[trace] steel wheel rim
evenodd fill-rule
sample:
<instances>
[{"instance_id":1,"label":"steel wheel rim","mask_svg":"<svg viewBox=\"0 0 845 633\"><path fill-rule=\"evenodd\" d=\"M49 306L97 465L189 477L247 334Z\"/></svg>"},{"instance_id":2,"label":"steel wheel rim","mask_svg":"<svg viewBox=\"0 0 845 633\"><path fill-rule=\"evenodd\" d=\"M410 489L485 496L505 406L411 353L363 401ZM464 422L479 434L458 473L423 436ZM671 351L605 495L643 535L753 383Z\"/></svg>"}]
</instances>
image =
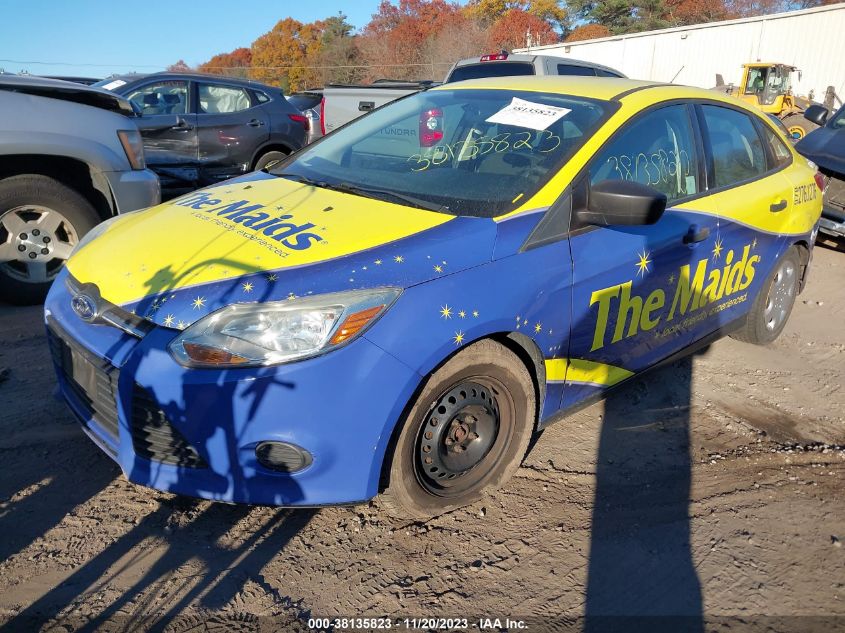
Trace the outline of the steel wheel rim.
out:
<instances>
[{"instance_id":1,"label":"steel wheel rim","mask_svg":"<svg viewBox=\"0 0 845 633\"><path fill-rule=\"evenodd\" d=\"M435 401L424 420L414 445L414 469L417 480L427 491L441 497L455 497L472 489L487 477L500 462L513 430L515 415L514 401L508 390L498 380L474 377L460 381L443 392Z\"/></svg>"},{"instance_id":2,"label":"steel wheel rim","mask_svg":"<svg viewBox=\"0 0 845 633\"><path fill-rule=\"evenodd\" d=\"M794 301L795 290L796 268L792 261L784 261L779 266L772 281L766 301L764 312L764 322L768 331L775 331L783 324Z\"/></svg>"},{"instance_id":3,"label":"steel wheel rim","mask_svg":"<svg viewBox=\"0 0 845 633\"><path fill-rule=\"evenodd\" d=\"M50 282L56 277L79 239L76 230L66 217L56 210L40 205L21 205L8 210L0 216L0 269L8 277L27 283L37 284Z\"/></svg>"}]
</instances>

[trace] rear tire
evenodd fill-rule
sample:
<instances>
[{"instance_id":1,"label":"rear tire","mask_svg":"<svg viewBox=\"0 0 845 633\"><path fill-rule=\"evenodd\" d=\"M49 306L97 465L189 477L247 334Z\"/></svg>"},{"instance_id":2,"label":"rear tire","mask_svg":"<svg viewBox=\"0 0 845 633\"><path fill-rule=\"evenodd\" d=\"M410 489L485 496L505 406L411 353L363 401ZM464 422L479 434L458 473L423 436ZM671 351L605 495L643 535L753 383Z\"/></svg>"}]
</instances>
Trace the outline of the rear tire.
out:
<instances>
[{"instance_id":1,"label":"rear tire","mask_svg":"<svg viewBox=\"0 0 845 633\"><path fill-rule=\"evenodd\" d=\"M54 179L43 175L19 175L0 180L0 300L19 305L32 305L43 301L53 280L57 276L73 248L83 236L101 221L96 209L79 193Z\"/></svg>"},{"instance_id":2,"label":"rear tire","mask_svg":"<svg viewBox=\"0 0 845 633\"><path fill-rule=\"evenodd\" d=\"M792 114L783 118L782 121L784 125L787 129L791 137L794 141L798 141L811 132L819 127L819 126L804 118L803 114Z\"/></svg>"},{"instance_id":3,"label":"rear tire","mask_svg":"<svg viewBox=\"0 0 845 633\"><path fill-rule=\"evenodd\" d=\"M800 282L801 258L797 248L793 246L780 258L766 280L761 291L756 298L743 326L731 334L732 338L746 342L761 345L769 344L779 336L786 324L793 308L797 297Z\"/></svg>"},{"instance_id":4,"label":"rear tire","mask_svg":"<svg viewBox=\"0 0 845 633\"><path fill-rule=\"evenodd\" d=\"M395 446L389 472L389 486L381 498L390 513L405 518L426 519L477 501L486 492L494 490L507 481L523 460L534 428L536 396L532 378L519 357L502 345L491 340L482 340L469 346L449 360L429 378L408 414Z\"/></svg>"},{"instance_id":5,"label":"rear tire","mask_svg":"<svg viewBox=\"0 0 845 633\"><path fill-rule=\"evenodd\" d=\"M259 171L266 168L274 163L281 161L287 158L289 154L279 151L271 151L262 155L256 162L254 170Z\"/></svg>"}]
</instances>

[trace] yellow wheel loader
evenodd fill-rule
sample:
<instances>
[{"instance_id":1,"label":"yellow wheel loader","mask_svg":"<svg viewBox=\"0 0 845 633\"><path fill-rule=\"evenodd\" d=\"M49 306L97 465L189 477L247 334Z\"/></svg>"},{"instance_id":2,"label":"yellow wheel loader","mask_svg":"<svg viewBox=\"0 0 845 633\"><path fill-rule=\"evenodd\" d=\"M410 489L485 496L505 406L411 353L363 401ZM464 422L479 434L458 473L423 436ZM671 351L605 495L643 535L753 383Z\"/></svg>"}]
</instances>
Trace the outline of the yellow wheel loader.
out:
<instances>
[{"instance_id":1,"label":"yellow wheel loader","mask_svg":"<svg viewBox=\"0 0 845 633\"><path fill-rule=\"evenodd\" d=\"M765 113L774 115L781 120L793 139L797 141L818 126L803 118L803 113L812 103L812 92L808 98L794 95L792 89L792 74L797 73L800 81L801 71L795 67L787 64L758 62L743 64L742 80L739 86L732 84L726 85L721 75L717 75L717 86L713 89L725 92L758 108Z\"/></svg>"}]
</instances>

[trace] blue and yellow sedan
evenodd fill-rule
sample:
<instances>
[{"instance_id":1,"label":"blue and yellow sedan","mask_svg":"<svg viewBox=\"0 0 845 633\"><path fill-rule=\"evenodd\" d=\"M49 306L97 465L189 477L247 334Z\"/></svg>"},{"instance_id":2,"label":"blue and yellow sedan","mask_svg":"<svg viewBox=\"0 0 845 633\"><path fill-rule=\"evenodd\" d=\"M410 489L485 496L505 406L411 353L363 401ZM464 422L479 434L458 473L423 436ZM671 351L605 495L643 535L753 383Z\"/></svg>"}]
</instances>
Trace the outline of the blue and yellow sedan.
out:
<instances>
[{"instance_id":1,"label":"blue and yellow sedan","mask_svg":"<svg viewBox=\"0 0 845 633\"><path fill-rule=\"evenodd\" d=\"M725 333L750 343L767 344L780 335L806 279L822 204L821 178L764 115L711 91L618 79L574 77L512 77L466 81L425 91L386 105L270 168L105 223L82 240L50 292L44 311L62 394L92 440L117 462L129 480L154 488L215 500L291 506L356 503L382 493L403 514L424 517L471 502L509 479L526 453L532 433L651 367Z\"/></svg>"}]
</instances>

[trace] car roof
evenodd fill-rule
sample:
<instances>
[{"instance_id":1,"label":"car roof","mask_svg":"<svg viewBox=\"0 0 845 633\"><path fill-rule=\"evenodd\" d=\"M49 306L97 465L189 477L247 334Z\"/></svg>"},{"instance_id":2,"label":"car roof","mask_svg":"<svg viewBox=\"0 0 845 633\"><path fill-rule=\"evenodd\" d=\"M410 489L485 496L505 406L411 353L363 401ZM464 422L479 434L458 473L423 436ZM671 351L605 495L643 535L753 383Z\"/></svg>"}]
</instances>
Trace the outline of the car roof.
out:
<instances>
[{"instance_id":1,"label":"car roof","mask_svg":"<svg viewBox=\"0 0 845 633\"><path fill-rule=\"evenodd\" d=\"M160 72L161 73L117 75L110 77L105 81L111 81L120 80L125 81L127 85L133 83L143 80L146 81L151 79L168 80L177 80L214 81L256 89L267 90L276 90L281 91L281 88L262 83L257 81L214 74L204 73Z\"/></svg>"},{"instance_id":2,"label":"car roof","mask_svg":"<svg viewBox=\"0 0 845 633\"><path fill-rule=\"evenodd\" d=\"M602 69L617 74L621 72L608 66L580 59L538 54L517 53L517 54L508 53L507 58L502 60L492 60L488 62L481 62L481 56L463 59L458 61L455 65L456 68L469 65L496 63L508 63L512 62L523 63L532 63L537 59L548 59L558 63L566 64L568 65ZM497 53L490 53L494 55Z\"/></svg>"},{"instance_id":3,"label":"car roof","mask_svg":"<svg viewBox=\"0 0 845 633\"><path fill-rule=\"evenodd\" d=\"M723 94L717 91L680 85L630 79L557 75L545 76L511 76L474 79L451 83L436 87L431 90L467 89L521 90L531 92L543 92L609 101L637 101L643 100L656 102L674 99L695 98L712 101L720 101L754 112L756 111L735 98Z\"/></svg>"}]
</instances>

